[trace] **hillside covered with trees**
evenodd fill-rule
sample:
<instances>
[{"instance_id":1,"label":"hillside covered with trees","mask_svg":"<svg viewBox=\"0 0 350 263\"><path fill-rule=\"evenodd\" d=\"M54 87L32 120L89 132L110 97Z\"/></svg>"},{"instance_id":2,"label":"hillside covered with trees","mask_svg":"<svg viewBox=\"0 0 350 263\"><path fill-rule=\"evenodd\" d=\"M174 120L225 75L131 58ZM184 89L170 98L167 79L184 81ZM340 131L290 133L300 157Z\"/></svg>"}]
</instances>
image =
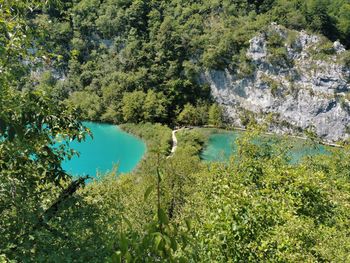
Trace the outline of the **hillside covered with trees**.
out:
<instances>
[{"instance_id":1,"label":"hillside covered with trees","mask_svg":"<svg viewBox=\"0 0 350 263\"><path fill-rule=\"evenodd\" d=\"M342 149L332 149L328 155L309 156L297 163L292 163L288 154L288 137L263 137L261 144L254 143L264 130L247 120L248 131L238 142L237 155L222 163L205 163L198 157L207 135L200 130L182 131L178 134L178 150L168 159L172 125L177 124L222 126L222 109L210 96L210 88L199 81L200 72L206 68L218 69L224 68L249 74L249 59L244 55L250 38L274 22L291 29L305 30L322 35L332 41L339 39L346 47L350 48L350 2L345 0L281 0L249 1L116 0L30 1L15 0L0 2L0 262L350 262L350 150L345 141ZM116 175L115 171L85 184L85 178L74 178L62 169L62 161L76 153L66 143L56 147L55 138L82 140L90 134L80 120L94 120L122 124L123 129L140 137L147 143L147 155L131 174Z\"/></svg>"},{"instance_id":2,"label":"hillside covered with trees","mask_svg":"<svg viewBox=\"0 0 350 263\"><path fill-rule=\"evenodd\" d=\"M277 0L261 1L158 1L82 0L53 4L39 12L30 20L34 27L40 31L34 49L45 49L55 56L47 58L47 67L54 70L53 75L61 79L55 84L57 96L67 99L67 104L80 107L83 118L118 123L140 121L174 123L186 104L190 104L196 108L199 116L213 103L208 85L201 84L199 80L200 74L206 69L220 69L227 68L233 72L238 71L242 74L250 74L252 66L245 52L249 46L249 40L259 32L264 32L273 21L290 29L305 30L323 35L332 41L339 40L349 48L350 31L349 2L345 0L330 1L326 0L294 1ZM205 119L193 121L201 124L206 123Z\"/></svg>"}]
</instances>

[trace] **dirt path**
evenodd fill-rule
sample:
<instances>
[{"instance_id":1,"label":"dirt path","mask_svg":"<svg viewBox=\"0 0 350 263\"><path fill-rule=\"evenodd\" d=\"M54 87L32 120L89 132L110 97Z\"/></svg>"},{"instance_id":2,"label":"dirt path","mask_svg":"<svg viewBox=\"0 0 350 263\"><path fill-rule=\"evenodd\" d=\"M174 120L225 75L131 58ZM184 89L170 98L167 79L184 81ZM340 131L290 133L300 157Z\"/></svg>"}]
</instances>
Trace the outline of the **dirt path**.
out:
<instances>
[{"instance_id":1,"label":"dirt path","mask_svg":"<svg viewBox=\"0 0 350 263\"><path fill-rule=\"evenodd\" d=\"M167 159L172 157L174 155L177 148L177 144L178 142L176 136L176 132L177 132L184 129L183 127L172 131L172 148L170 153L167 157Z\"/></svg>"}]
</instances>

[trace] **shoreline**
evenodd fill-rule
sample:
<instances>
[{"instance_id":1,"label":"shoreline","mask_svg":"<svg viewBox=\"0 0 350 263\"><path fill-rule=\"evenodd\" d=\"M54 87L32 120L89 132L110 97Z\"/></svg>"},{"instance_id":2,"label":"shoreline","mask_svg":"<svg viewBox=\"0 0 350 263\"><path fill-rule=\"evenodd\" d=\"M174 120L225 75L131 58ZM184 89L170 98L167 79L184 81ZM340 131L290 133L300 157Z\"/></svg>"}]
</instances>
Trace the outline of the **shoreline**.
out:
<instances>
[{"instance_id":1,"label":"shoreline","mask_svg":"<svg viewBox=\"0 0 350 263\"><path fill-rule=\"evenodd\" d=\"M245 132L249 129L236 126L227 126L217 127L209 125L197 126L188 125L188 126L184 125L186 126L178 127L177 130L179 130L183 128L188 128L192 129L195 128L205 128L212 129L225 130L229 131L232 130L243 131ZM131 124L138 125L143 123L125 123L117 124L114 122L103 121L97 120L81 120L81 122L93 122L103 124L107 124L114 125L120 128L124 131L129 133L129 132L121 128L121 126ZM312 140L309 138L304 136L289 134L282 134L271 132L262 132L263 134L268 135L286 136L289 137L302 140ZM340 144L335 143L335 142L324 141L320 138L317 138L317 143L327 146L338 148L344 148L344 146ZM165 125L173 131L172 127L167 124L160 123L158 124ZM130 134L134 135L139 138L142 139L141 137L136 134L132 133ZM154 124L156 123L151 123Z\"/></svg>"},{"instance_id":2,"label":"shoreline","mask_svg":"<svg viewBox=\"0 0 350 263\"><path fill-rule=\"evenodd\" d=\"M206 125L202 126L183 126L186 127L194 129L195 128L200 129L204 128L209 129L213 129L229 131L233 131L237 130L238 131L247 132L248 130L247 128L237 127L231 126L233 127L215 127L213 126ZM288 137L302 140L306 141L307 140L311 140L310 138L296 135L288 134L281 134L270 132L263 132L261 133L265 135L276 136L284 136ZM338 148L344 148L344 146L339 144L323 141L322 140L318 138L317 143L321 144L322 145Z\"/></svg>"}]
</instances>

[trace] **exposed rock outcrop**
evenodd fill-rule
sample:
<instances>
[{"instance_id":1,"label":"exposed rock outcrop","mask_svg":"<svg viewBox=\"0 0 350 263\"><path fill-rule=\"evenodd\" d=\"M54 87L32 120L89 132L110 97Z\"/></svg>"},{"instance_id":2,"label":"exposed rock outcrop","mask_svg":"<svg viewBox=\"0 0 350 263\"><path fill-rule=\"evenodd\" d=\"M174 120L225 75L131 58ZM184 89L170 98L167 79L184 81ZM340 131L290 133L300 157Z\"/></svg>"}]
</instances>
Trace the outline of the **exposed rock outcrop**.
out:
<instances>
[{"instance_id":1,"label":"exposed rock outcrop","mask_svg":"<svg viewBox=\"0 0 350 263\"><path fill-rule=\"evenodd\" d=\"M250 46L245 54L250 62L251 70L249 74L241 74L240 69L230 70L206 70L201 77L202 82L210 83L212 94L217 101L225 107L228 116L234 124L242 126L244 117L248 113L252 114L258 122L262 122L269 118L270 130L276 132L288 132L295 133L307 129L312 129L318 136L327 141L335 141L348 138L348 133L350 126L350 70L349 63L344 62L346 57L350 57L348 51L338 42L332 43L320 36L309 34L303 31L299 32L289 30L277 25L272 24L268 30L256 36L250 40Z\"/></svg>"}]
</instances>

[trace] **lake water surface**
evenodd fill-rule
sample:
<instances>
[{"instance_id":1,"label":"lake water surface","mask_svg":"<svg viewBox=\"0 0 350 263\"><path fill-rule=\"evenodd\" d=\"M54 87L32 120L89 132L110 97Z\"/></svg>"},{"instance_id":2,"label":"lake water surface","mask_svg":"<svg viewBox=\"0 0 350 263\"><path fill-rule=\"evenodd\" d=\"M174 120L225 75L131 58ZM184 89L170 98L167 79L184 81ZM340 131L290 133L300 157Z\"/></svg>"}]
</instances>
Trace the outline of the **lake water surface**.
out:
<instances>
[{"instance_id":1,"label":"lake water surface","mask_svg":"<svg viewBox=\"0 0 350 263\"><path fill-rule=\"evenodd\" d=\"M144 142L138 138L121 130L120 128L115 125L95 123L93 122L83 122L84 125L90 129L93 134L93 140L89 135L86 139L86 141L80 143L75 141L70 143L70 147L79 152L80 156L75 156L70 160L64 162L62 166L66 171L74 176L79 176L88 175L95 177L97 172L104 173L111 171L114 165L118 165L118 172L129 172L134 169L142 158L146 150L146 146Z\"/></svg>"},{"instance_id":2,"label":"lake water surface","mask_svg":"<svg viewBox=\"0 0 350 263\"><path fill-rule=\"evenodd\" d=\"M146 151L146 145L142 140L121 130L118 126L114 125L89 122L82 123L89 128L93 134L93 139L88 136L85 141L80 143L75 141L70 143L70 147L79 152L81 156L75 156L70 160L64 161L62 165L65 170L74 176L79 176L88 175L95 177L98 172L102 174L112 170L114 165L118 165L118 172L130 172L135 168L142 158ZM208 161L223 161L228 160L230 156L236 154L237 150L236 140L243 133L234 131L230 132L215 133L210 135L207 145L200 155L202 159ZM306 144L301 140L291 139L291 144L294 146L290 153L292 162L297 162L305 156L310 155L323 154L327 153L327 148L322 145L314 145Z\"/></svg>"},{"instance_id":3,"label":"lake water surface","mask_svg":"<svg viewBox=\"0 0 350 263\"><path fill-rule=\"evenodd\" d=\"M237 146L236 141L238 137L243 133L234 131L230 132L215 133L210 135L207 145L201 154L201 159L209 161L224 161L229 159L231 155L237 154ZM325 146L320 144L312 145L303 140L293 139L295 138L290 138L290 146L293 146L290 152L291 162L295 163L299 161L306 156L313 156L319 154L327 154L328 152Z\"/></svg>"}]
</instances>

